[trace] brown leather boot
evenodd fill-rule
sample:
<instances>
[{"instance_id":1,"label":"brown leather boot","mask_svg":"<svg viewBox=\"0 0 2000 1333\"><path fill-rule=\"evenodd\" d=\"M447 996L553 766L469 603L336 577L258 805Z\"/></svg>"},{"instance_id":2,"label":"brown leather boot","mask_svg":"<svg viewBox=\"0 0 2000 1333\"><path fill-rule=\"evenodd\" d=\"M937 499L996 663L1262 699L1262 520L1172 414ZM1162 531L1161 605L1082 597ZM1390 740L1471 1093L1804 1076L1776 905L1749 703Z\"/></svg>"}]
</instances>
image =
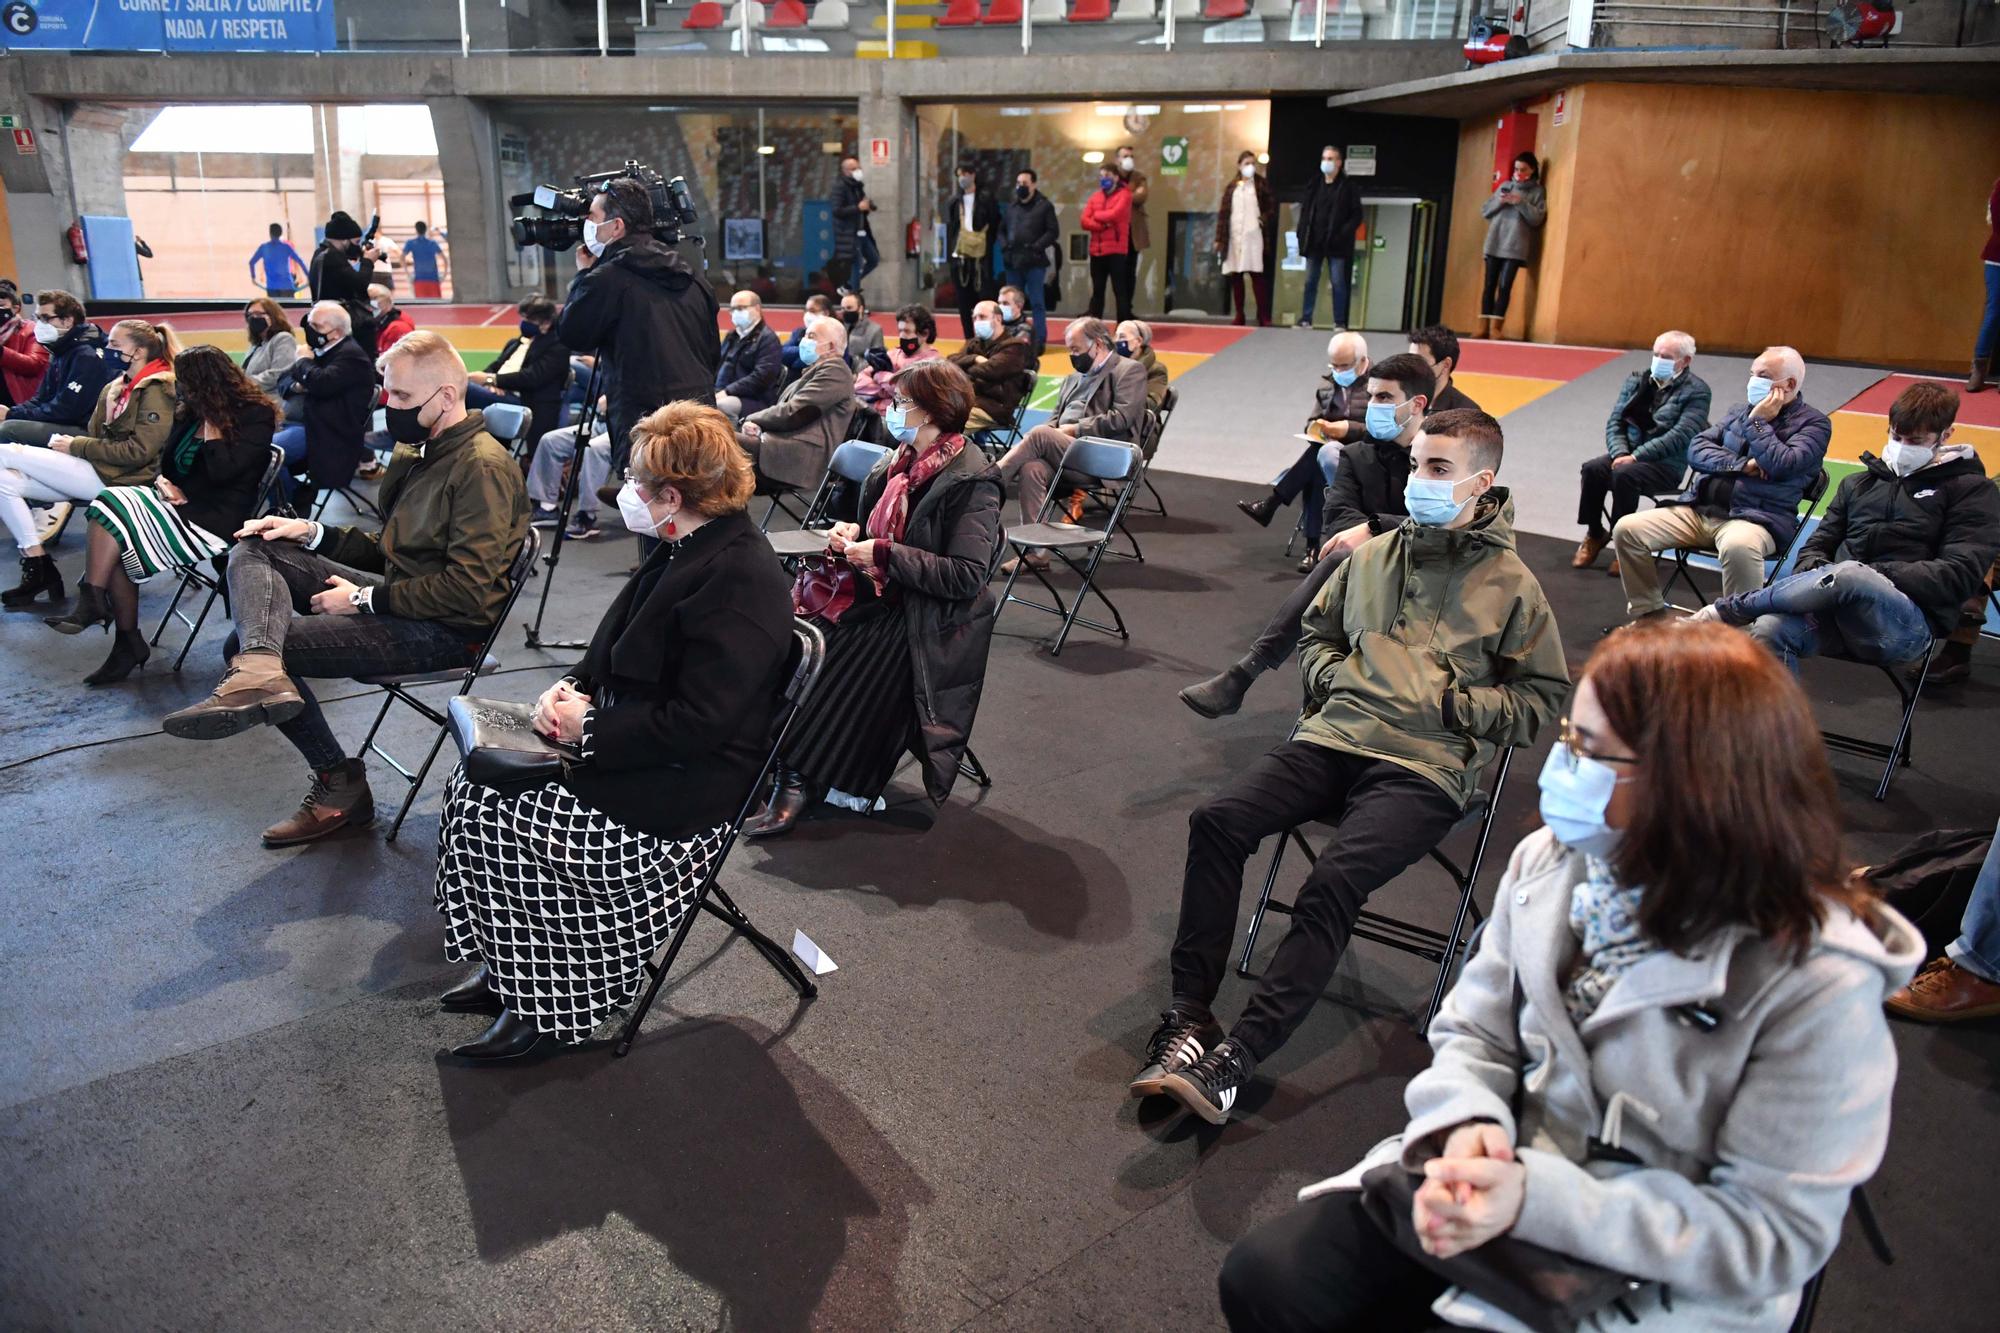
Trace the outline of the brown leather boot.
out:
<instances>
[{"instance_id":1,"label":"brown leather boot","mask_svg":"<svg viewBox=\"0 0 2000 1333\"><path fill-rule=\"evenodd\" d=\"M375 811L362 760L349 758L336 768L315 774L313 782L299 809L290 817L266 829L262 835L266 847L284 847L317 840L345 828L365 828L374 821Z\"/></svg>"},{"instance_id":2,"label":"brown leather boot","mask_svg":"<svg viewBox=\"0 0 2000 1333\"><path fill-rule=\"evenodd\" d=\"M1577 548L1572 558L1572 567L1580 569L1590 567L1607 544L1608 538L1588 533Z\"/></svg>"},{"instance_id":3,"label":"brown leather boot","mask_svg":"<svg viewBox=\"0 0 2000 1333\"><path fill-rule=\"evenodd\" d=\"M238 654L209 698L168 715L162 722L165 733L184 739L212 740L233 736L260 724L279 725L297 716L304 709L303 699L285 671L279 655L264 651L248 651Z\"/></svg>"},{"instance_id":4,"label":"brown leather boot","mask_svg":"<svg viewBox=\"0 0 2000 1333\"><path fill-rule=\"evenodd\" d=\"M1893 1015L1925 1022L1948 1023L2000 1016L2000 985L1990 982L1959 966L1948 957L1933 960L1906 985L1887 998L1886 1006Z\"/></svg>"},{"instance_id":5,"label":"brown leather boot","mask_svg":"<svg viewBox=\"0 0 2000 1333\"><path fill-rule=\"evenodd\" d=\"M1989 358L1976 358L1972 361L1966 389L1968 393L1980 392L1989 386Z\"/></svg>"}]
</instances>

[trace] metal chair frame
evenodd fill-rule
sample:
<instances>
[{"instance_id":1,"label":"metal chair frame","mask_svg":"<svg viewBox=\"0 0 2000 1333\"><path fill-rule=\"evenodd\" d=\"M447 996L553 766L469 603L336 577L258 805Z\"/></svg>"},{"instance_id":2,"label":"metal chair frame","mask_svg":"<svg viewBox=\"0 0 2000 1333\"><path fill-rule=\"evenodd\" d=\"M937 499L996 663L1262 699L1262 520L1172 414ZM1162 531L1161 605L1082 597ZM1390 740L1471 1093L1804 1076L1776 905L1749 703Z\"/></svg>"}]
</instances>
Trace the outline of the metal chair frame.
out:
<instances>
[{"instance_id":1,"label":"metal chair frame","mask_svg":"<svg viewBox=\"0 0 2000 1333\"><path fill-rule=\"evenodd\" d=\"M1884 801L1898 768L1910 766L1913 747L1913 719L1924 686L1928 679L1937 639L1934 633L1927 641L1914 683L1906 686L1901 676L1887 664L1871 663L1886 676L1896 691L1900 702L1900 718L1895 740L1890 744L1823 730L1822 739L1829 750L1855 754L1884 761L1884 768L1873 795L1877 802Z\"/></svg>"},{"instance_id":2,"label":"metal chair frame","mask_svg":"<svg viewBox=\"0 0 2000 1333\"><path fill-rule=\"evenodd\" d=\"M150 641L152 646L158 646L170 622L177 618L189 629L171 670L178 672L218 598L223 598L227 610L226 573L227 552L214 558L212 575L200 565L184 567L175 592ZM271 456L261 480L258 504L251 517L262 517L274 510L273 499L279 476L285 466L285 455L277 445L269 447ZM192 618L179 608L184 597L197 585L209 590L199 612Z\"/></svg>"},{"instance_id":3,"label":"metal chair frame","mask_svg":"<svg viewBox=\"0 0 2000 1333\"><path fill-rule=\"evenodd\" d=\"M995 460L1023 436L1025 419L1036 386L1032 384L1018 401L1005 432L1006 440L1003 445L998 438L1002 429L997 425L974 431L969 438L991 459Z\"/></svg>"},{"instance_id":4,"label":"metal chair frame","mask_svg":"<svg viewBox=\"0 0 2000 1333\"><path fill-rule=\"evenodd\" d=\"M1851 1205L1870 1248L1883 1265L1893 1265L1896 1259L1884 1231L1863 1186L1856 1186L1851 1195ZM1824 1267L1807 1282L1801 1293L1801 1304L1787 1333L1808 1333L1814 1320L1818 1300L1826 1271Z\"/></svg>"},{"instance_id":5,"label":"metal chair frame","mask_svg":"<svg viewBox=\"0 0 2000 1333\"><path fill-rule=\"evenodd\" d=\"M773 549L783 559L792 559L817 553L825 547L824 527L829 525L828 512L837 482L860 485L882 458L890 455L890 448L851 438L837 446L829 461L821 482L801 516L799 530L765 534Z\"/></svg>"},{"instance_id":6,"label":"metal chair frame","mask_svg":"<svg viewBox=\"0 0 2000 1333\"><path fill-rule=\"evenodd\" d=\"M539 532L530 526L510 569L508 591L498 613L468 666L460 670L358 678L362 684L379 685L384 691L383 702L362 744L362 754L373 753L406 780L407 791L385 839L393 843L450 731L446 711L432 706L411 692L418 685L458 682L453 696L465 696L477 679L499 668L498 660L491 656L494 644L522 590L531 577L539 550ZM413 772L376 742L376 737L393 704L401 701L434 724L437 732L422 764Z\"/></svg>"},{"instance_id":7,"label":"metal chair frame","mask_svg":"<svg viewBox=\"0 0 2000 1333\"><path fill-rule=\"evenodd\" d=\"M1179 404L1178 390L1170 384L1158 410L1147 409L1150 439L1143 451L1148 465L1156 454L1167 424ZM1163 518L1168 516L1164 502L1148 475L1144 481L1144 487L1153 502L1149 506L1134 502L1132 512L1153 514Z\"/></svg>"},{"instance_id":8,"label":"metal chair frame","mask_svg":"<svg viewBox=\"0 0 2000 1333\"><path fill-rule=\"evenodd\" d=\"M1475 827L1476 837L1469 862L1462 870L1439 846L1427 853L1451 878L1459 893L1450 931L1443 932L1363 909L1351 934L1437 963L1438 973L1418 1030L1425 1031L1440 1009L1459 965L1469 953L1472 934L1485 918L1475 900L1478 879L1490 842L1494 818L1513 758L1514 746L1501 749L1490 788L1475 796L1445 837ZM1245 979L1256 976L1249 966L1267 911L1292 915L1294 904L1273 900L1273 889L1289 843L1295 843L1311 862L1319 855L1303 835L1301 824L1279 836L1246 934L1236 972Z\"/></svg>"},{"instance_id":9,"label":"metal chair frame","mask_svg":"<svg viewBox=\"0 0 2000 1333\"><path fill-rule=\"evenodd\" d=\"M797 653L784 692L784 705L776 722L772 746L686 910L656 962L649 959L644 966L651 979L613 1046L614 1059L627 1055L699 913L704 910L741 935L799 992L803 1000L812 1000L818 993L816 982L785 949L755 927L716 881L745 824L764 794L768 780L802 704L813 690L824 664L826 649L823 634L808 622L794 618Z\"/></svg>"},{"instance_id":10,"label":"metal chair frame","mask_svg":"<svg viewBox=\"0 0 2000 1333\"><path fill-rule=\"evenodd\" d=\"M1797 524L1789 542L1766 559L1767 569L1763 586L1767 587L1793 559L1805 536L1808 523L1830 487L1830 476L1822 469L1808 486L1803 496ZM1701 606L1706 606L1709 601L1692 579L1689 560L1692 555L1713 553L1685 548L1672 548L1675 566L1662 588L1662 597L1668 595L1676 582L1684 582Z\"/></svg>"},{"instance_id":11,"label":"metal chair frame","mask_svg":"<svg viewBox=\"0 0 2000 1333\"><path fill-rule=\"evenodd\" d=\"M1057 471L1058 479L1081 449L1089 454L1102 450L1121 451L1128 460L1122 476L1103 476L1082 467L1075 469L1098 481L1121 481L1110 503L1108 518L1103 529L1077 529L1077 537L1054 546L1033 529L1047 526L1060 486L1051 487L1035 523L1006 530L1005 539L1016 551L1016 562L995 612L996 620L1010 601L1061 617L1063 621L1051 651L1058 656L1073 625L1079 624L1129 640L1130 636L1117 607L1095 583L1095 576L1146 469L1141 449L1126 442L1086 436L1068 445ZM1046 550L1081 578L1081 585L1067 604L1042 569L1035 568L1025 558L1029 551ZM1032 573L1053 598L1053 605L1016 595L1014 589L1023 569ZM1114 617L1111 625L1080 615L1086 593L1095 594ZM1080 561L1069 553L1072 549L1087 551L1087 560Z\"/></svg>"}]
</instances>

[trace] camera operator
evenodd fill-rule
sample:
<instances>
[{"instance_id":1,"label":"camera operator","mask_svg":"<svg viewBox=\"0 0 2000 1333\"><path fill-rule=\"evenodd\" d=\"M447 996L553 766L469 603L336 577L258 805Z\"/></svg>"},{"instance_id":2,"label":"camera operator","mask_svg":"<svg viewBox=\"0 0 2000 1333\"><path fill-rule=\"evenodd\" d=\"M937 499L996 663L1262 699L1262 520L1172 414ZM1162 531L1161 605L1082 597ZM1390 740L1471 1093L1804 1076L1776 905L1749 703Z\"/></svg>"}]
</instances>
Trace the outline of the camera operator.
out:
<instances>
[{"instance_id":1,"label":"camera operator","mask_svg":"<svg viewBox=\"0 0 2000 1333\"><path fill-rule=\"evenodd\" d=\"M330 300L342 304L350 317L356 342L372 353L376 346L377 322L368 287L375 282L374 264L380 256L372 241L364 241L361 227L348 212L337 210L332 213L324 229L324 243L313 253L308 272L310 293L314 302Z\"/></svg>"},{"instance_id":2,"label":"camera operator","mask_svg":"<svg viewBox=\"0 0 2000 1333\"><path fill-rule=\"evenodd\" d=\"M720 356L717 300L703 277L683 256L654 237L655 213L646 186L628 176L606 182L592 198L577 259L580 271L573 280L556 329L561 342L574 352L597 354L608 359L600 388L608 402L613 486L624 469L632 429L640 419L669 402L685 399L712 406Z\"/></svg>"}]
</instances>

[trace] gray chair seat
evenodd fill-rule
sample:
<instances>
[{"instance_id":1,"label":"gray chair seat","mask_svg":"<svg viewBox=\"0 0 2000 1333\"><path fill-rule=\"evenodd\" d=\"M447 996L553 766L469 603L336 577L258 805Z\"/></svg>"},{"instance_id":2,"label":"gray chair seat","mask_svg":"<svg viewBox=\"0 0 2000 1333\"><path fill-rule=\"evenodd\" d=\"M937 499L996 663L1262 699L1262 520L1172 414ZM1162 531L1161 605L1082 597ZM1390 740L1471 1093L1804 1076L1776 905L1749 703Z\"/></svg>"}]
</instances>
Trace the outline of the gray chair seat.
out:
<instances>
[{"instance_id":1,"label":"gray chair seat","mask_svg":"<svg viewBox=\"0 0 2000 1333\"><path fill-rule=\"evenodd\" d=\"M1088 547L1099 543L1104 538L1103 530L1070 524L1043 522L1017 526L1006 530L1006 540L1018 547L1047 548Z\"/></svg>"},{"instance_id":2,"label":"gray chair seat","mask_svg":"<svg viewBox=\"0 0 2000 1333\"><path fill-rule=\"evenodd\" d=\"M438 671L356 677L360 683L378 686L407 686L434 683L456 683L464 680L463 668L452 668ZM483 657L475 674L481 676L489 675L500 667L499 659L490 654Z\"/></svg>"},{"instance_id":3,"label":"gray chair seat","mask_svg":"<svg viewBox=\"0 0 2000 1333\"><path fill-rule=\"evenodd\" d=\"M814 555L823 552L828 544L828 535L824 530L800 529L764 534L774 551L781 559Z\"/></svg>"}]
</instances>

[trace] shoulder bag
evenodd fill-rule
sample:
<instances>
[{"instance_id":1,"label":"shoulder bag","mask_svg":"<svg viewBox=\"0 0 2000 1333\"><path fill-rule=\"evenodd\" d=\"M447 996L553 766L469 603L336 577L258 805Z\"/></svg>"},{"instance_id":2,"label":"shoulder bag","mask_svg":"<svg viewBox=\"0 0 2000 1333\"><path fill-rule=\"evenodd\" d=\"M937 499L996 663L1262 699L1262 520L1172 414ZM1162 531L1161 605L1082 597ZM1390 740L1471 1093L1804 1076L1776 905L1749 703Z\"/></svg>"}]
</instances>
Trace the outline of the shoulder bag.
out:
<instances>
[{"instance_id":1,"label":"shoulder bag","mask_svg":"<svg viewBox=\"0 0 2000 1333\"><path fill-rule=\"evenodd\" d=\"M509 795L522 793L558 780L570 765L580 761L581 755L575 746L550 740L534 729L534 705L459 695L448 702L447 721L462 760L462 770L469 781Z\"/></svg>"}]
</instances>

